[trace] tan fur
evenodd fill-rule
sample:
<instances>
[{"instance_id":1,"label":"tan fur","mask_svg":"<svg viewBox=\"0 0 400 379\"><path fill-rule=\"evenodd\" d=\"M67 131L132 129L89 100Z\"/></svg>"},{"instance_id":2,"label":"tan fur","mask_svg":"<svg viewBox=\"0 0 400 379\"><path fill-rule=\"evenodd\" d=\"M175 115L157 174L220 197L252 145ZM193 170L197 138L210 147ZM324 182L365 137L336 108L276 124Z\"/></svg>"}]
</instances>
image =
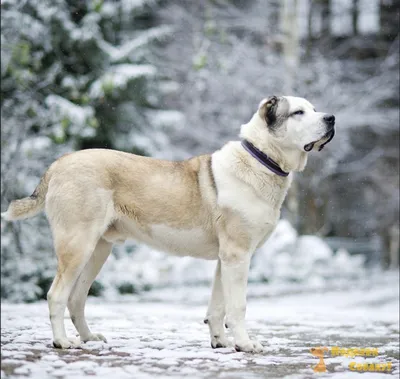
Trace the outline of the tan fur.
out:
<instances>
[{"instance_id":1,"label":"tan fur","mask_svg":"<svg viewBox=\"0 0 400 379\"><path fill-rule=\"evenodd\" d=\"M49 175L47 171L41 179L39 184L33 193L30 197L18 200L13 201L10 205L6 213L3 214L3 217L10 220L18 220L28 218L34 216L43 210L47 191L48 187L48 183Z\"/></svg>"},{"instance_id":2,"label":"tan fur","mask_svg":"<svg viewBox=\"0 0 400 379\"><path fill-rule=\"evenodd\" d=\"M51 165L31 197L13 201L4 216L11 220L29 217L39 212L44 207L52 230L58 262L57 274L48 294L49 308L55 346L63 348L74 347L77 341L67 339L63 319L64 309L68 306L72 320L83 341L106 340L102 335L91 333L84 318L84 307L89 288L110 253L113 243L120 243L130 238L173 254L218 260L211 298L205 322L209 324L212 347L230 346L231 342L225 335L223 324L224 320L232 330L236 350L259 352L263 349L259 342L249 338L244 323L246 304L246 288L250 259L255 249L263 243L272 232L280 216L280 210L293 176L277 176L243 149L240 142L230 142L213 154L200 156L184 161L175 162L154 159L112 150L99 149L83 150L63 156ZM288 98L274 99L261 101L259 108L250 121L242 127L241 136L271 156L285 171L301 171L306 164L307 156L303 149L303 144L320 140L326 131L320 117L305 99ZM308 126L307 121L289 120L287 115L297 107L303 107L313 121ZM271 120L279 120L272 132L267 125L266 109Z\"/></svg>"}]
</instances>

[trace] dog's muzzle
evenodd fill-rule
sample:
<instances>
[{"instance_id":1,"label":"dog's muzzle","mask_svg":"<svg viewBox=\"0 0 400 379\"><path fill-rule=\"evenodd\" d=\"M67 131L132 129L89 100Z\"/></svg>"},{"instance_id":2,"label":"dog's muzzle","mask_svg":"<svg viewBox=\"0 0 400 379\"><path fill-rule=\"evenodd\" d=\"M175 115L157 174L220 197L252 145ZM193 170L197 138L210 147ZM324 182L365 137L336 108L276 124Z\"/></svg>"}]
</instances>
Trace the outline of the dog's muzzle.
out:
<instances>
[{"instance_id":1,"label":"dog's muzzle","mask_svg":"<svg viewBox=\"0 0 400 379\"><path fill-rule=\"evenodd\" d=\"M309 143L304 146L304 150L308 152L312 150L317 142L324 141L319 147L317 151L321 151L324 147L327 144L332 140L335 134L335 127L334 129L335 121L335 116L333 115L325 115L323 119L327 126L327 131L326 133L320 140Z\"/></svg>"}]
</instances>

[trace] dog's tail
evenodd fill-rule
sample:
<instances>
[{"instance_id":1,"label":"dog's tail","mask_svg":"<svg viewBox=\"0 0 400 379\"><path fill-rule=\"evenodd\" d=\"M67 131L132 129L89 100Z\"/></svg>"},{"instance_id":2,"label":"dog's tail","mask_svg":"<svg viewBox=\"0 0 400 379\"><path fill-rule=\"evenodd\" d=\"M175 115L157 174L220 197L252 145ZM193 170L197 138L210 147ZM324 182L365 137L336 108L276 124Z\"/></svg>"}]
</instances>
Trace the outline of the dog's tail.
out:
<instances>
[{"instance_id":1,"label":"dog's tail","mask_svg":"<svg viewBox=\"0 0 400 379\"><path fill-rule=\"evenodd\" d=\"M49 180L49 171L47 171L41 179L39 184L31 196L21 199L12 201L7 211L2 213L1 214L1 218L8 220L17 220L29 218L34 216L44 209L45 204L45 200L48 188Z\"/></svg>"}]
</instances>

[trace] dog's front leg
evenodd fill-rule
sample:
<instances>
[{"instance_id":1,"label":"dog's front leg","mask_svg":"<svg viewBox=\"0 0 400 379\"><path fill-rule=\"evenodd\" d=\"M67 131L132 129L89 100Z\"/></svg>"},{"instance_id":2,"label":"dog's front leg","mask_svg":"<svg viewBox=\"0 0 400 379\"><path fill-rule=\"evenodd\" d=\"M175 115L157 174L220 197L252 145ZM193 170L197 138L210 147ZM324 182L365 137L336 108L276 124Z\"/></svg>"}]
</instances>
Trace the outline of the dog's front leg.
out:
<instances>
[{"instance_id":1,"label":"dog's front leg","mask_svg":"<svg viewBox=\"0 0 400 379\"><path fill-rule=\"evenodd\" d=\"M220 254L223 292L226 306L226 324L232 331L236 350L248 352L261 352L263 349L262 345L256 340L250 339L245 327L246 298L248 274L250 263L251 254L231 246L231 251L221 251Z\"/></svg>"},{"instance_id":2,"label":"dog's front leg","mask_svg":"<svg viewBox=\"0 0 400 379\"><path fill-rule=\"evenodd\" d=\"M232 346L232 342L226 337L224 328L225 306L224 298L221 279L221 262L222 261L218 260L215 272L214 280L213 282L212 293L208 308L206 317L204 321L209 327L212 348L221 348L225 347Z\"/></svg>"}]
</instances>

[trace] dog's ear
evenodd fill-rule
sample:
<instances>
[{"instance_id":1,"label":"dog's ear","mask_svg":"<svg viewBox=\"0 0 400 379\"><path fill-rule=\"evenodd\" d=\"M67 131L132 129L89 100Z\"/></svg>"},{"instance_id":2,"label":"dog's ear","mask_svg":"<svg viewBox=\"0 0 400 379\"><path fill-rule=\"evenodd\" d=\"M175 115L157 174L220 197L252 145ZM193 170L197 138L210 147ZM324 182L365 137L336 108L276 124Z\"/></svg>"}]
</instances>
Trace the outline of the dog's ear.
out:
<instances>
[{"instance_id":1,"label":"dog's ear","mask_svg":"<svg viewBox=\"0 0 400 379\"><path fill-rule=\"evenodd\" d=\"M260 102L259 109L259 114L262 119L266 121L267 125L272 125L276 119L276 112L278 104L278 97L276 96L272 96L270 97L265 99Z\"/></svg>"}]
</instances>

